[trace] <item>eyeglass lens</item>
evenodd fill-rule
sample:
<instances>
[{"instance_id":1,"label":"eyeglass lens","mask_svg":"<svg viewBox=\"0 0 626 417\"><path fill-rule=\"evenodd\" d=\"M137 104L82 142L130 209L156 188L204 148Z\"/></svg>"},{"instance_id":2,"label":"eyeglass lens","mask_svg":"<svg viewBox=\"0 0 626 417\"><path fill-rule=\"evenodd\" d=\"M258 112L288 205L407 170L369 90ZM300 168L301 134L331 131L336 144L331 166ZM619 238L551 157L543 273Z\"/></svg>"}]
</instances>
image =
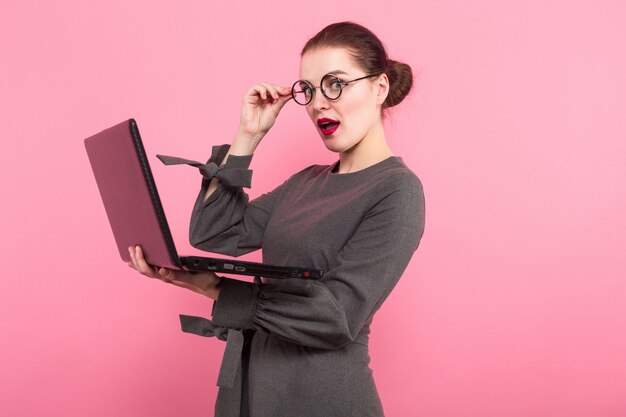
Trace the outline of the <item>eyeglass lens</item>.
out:
<instances>
[{"instance_id":1,"label":"eyeglass lens","mask_svg":"<svg viewBox=\"0 0 626 417\"><path fill-rule=\"evenodd\" d=\"M330 100L337 100L341 94L344 83L335 76L331 74L327 74L322 79L319 87L326 98ZM305 80L299 80L292 86L292 95L294 99L298 104L305 105L309 103L312 99L316 89L311 83Z\"/></svg>"}]
</instances>

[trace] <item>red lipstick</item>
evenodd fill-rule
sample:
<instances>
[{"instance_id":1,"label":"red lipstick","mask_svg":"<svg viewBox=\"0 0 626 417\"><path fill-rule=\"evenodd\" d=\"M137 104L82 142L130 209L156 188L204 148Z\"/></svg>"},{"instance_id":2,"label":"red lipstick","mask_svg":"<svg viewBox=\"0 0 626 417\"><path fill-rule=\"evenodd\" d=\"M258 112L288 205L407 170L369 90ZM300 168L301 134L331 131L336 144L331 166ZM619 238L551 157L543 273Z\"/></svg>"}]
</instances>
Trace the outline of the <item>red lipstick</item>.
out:
<instances>
[{"instance_id":1,"label":"red lipstick","mask_svg":"<svg viewBox=\"0 0 626 417\"><path fill-rule=\"evenodd\" d=\"M332 119L326 118L322 118L317 120L317 123L319 128L323 135L327 136L331 135L336 131L339 126L340 122Z\"/></svg>"}]
</instances>

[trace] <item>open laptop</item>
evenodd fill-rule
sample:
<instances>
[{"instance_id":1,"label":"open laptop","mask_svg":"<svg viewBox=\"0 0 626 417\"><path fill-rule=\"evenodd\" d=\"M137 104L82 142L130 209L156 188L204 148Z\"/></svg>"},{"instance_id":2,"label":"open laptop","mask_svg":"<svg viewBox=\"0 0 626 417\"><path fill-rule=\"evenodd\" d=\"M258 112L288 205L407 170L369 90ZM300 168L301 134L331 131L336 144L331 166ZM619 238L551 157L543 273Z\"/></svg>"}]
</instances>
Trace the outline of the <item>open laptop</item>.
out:
<instances>
[{"instance_id":1,"label":"open laptop","mask_svg":"<svg viewBox=\"0 0 626 417\"><path fill-rule=\"evenodd\" d=\"M226 259L191 256L179 257L175 247L135 120L130 119L83 140L91 165L121 257L127 263L131 260L127 249L130 245L141 244L147 262L153 265L174 269L216 272L272 278L290 278L319 279L324 272L313 268L276 266L253 262Z\"/></svg>"}]
</instances>

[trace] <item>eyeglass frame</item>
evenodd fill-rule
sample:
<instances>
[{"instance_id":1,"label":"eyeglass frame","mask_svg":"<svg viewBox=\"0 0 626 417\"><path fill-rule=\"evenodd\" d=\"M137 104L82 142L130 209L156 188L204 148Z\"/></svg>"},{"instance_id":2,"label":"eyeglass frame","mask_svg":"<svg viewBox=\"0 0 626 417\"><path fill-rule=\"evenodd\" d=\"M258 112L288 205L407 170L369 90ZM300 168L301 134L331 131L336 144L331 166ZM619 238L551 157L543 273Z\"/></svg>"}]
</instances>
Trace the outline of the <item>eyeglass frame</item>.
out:
<instances>
[{"instance_id":1,"label":"eyeglass frame","mask_svg":"<svg viewBox=\"0 0 626 417\"><path fill-rule=\"evenodd\" d=\"M291 93L292 97L296 103L300 105L305 106L311 103L315 94L315 90L320 89L325 98L331 101L335 101L339 99L342 93L344 88L354 82L379 75L383 72L379 72L350 80L344 81L339 78L335 74L331 73L324 75L320 81L320 85L316 87L310 82L306 80L302 79L296 81L292 86ZM328 77L333 77L341 82L342 86L337 97L331 98L327 95L322 87L323 81ZM314 90L310 97L308 101L304 104L299 103L296 99L295 92L295 88L297 84L302 82L306 83Z\"/></svg>"}]
</instances>

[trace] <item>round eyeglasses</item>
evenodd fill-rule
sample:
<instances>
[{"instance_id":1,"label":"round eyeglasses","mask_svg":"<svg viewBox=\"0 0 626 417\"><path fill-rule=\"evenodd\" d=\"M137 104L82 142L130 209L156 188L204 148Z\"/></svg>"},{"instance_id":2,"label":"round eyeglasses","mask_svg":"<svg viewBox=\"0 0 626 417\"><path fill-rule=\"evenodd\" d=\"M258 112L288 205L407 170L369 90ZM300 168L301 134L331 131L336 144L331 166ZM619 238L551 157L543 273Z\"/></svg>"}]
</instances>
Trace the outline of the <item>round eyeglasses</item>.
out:
<instances>
[{"instance_id":1,"label":"round eyeglasses","mask_svg":"<svg viewBox=\"0 0 626 417\"><path fill-rule=\"evenodd\" d=\"M303 106L309 104L312 100L316 89L320 88L323 95L329 100L333 101L338 99L341 95L343 88L354 82L364 79L379 75L379 73L368 75L348 81L341 80L333 74L327 74L321 79L319 87L314 87L309 81L303 80L298 80L293 84L291 93L295 102Z\"/></svg>"}]
</instances>

